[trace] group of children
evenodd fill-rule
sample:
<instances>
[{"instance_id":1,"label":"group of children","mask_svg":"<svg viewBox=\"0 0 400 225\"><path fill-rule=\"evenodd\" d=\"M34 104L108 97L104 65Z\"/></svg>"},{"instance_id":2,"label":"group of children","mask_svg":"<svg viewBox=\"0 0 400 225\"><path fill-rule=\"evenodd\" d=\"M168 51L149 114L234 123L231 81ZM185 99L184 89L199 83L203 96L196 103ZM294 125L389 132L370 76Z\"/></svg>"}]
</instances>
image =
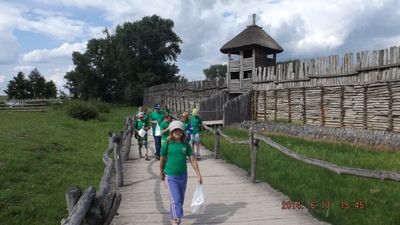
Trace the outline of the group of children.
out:
<instances>
[{"instance_id":1,"label":"group of children","mask_svg":"<svg viewBox=\"0 0 400 225\"><path fill-rule=\"evenodd\" d=\"M139 107L139 109L134 120L134 124L135 136L138 142L139 155L142 159L142 149L145 148L145 159L149 160L147 141L147 131L152 127L152 134L155 144L155 156L158 161L160 158L161 147L167 143L167 139L170 134L169 126L171 122L178 119L173 118L167 108L162 109L160 103L155 103L153 110L149 115L145 107ZM199 110L195 108L190 116L187 112L182 113L180 120L183 124L183 130L186 142L190 143L193 150L193 156L199 160L201 158L200 151L200 133L204 128L202 124L202 121L199 115ZM142 128L145 131L139 132ZM145 135L138 135L143 134Z\"/></svg>"},{"instance_id":2,"label":"group of children","mask_svg":"<svg viewBox=\"0 0 400 225\"><path fill-rule=\"evenodd\" d=\"M166 108L162 110L160 104L156 103L152 112L148 114L146 108L140 107L134 122L135 137L138 139L139 154L142 158L142 148L145 147L145 159L149 160L148 154L147 137L148 130L152 127L152 133L155 143L155 158L160 161L160 178L165 184L169 193L170 201L170 214L171 224L175 225L180 224L183 216L183 205L185 196L187 181L187 158L194 169L199 184L203 184L203 179L197 161L200 157L200 133L204 128L199 113L199 109L193 109L191 115L185 112L181 116L180 120L174 119Z\"/></svg>"}]
</instances>

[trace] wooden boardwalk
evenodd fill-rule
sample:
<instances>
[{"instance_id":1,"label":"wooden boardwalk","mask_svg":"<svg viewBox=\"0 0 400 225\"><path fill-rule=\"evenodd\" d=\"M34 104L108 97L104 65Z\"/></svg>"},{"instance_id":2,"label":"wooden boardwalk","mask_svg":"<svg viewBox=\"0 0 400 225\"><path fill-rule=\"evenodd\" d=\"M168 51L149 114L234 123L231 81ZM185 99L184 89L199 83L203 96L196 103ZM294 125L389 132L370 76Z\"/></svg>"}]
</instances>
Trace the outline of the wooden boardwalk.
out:
<instances>
[{"instance_id":1,"label":"wooden boardwalk","mask_svg":"<svg viewBox=\"0 0 400 225\"><path fill-rule=\"evenodd\" d=\"M182 225L191 224L229 224L254 225L258 224L297 225L325 224L312 217L305 208L301 210L281 210L282 201L288 201L288 197L273 189L267 183L251 183L245 171L222 160L216 160L210 151L202 149L202 159L199 164L204 180L204 189L206 196L206 208L202 214L194 215L190 214L190 205L196 183L196 178L192 167L188 163L188 182L184 207L185 216L182 221ZM133 138L129 161L123 163L124 177L124 186L118 189L122 196L122 201L117 215L111 223L115 225L154 224L169 224L169 200L165 184L159 178L159 161L147 161L143 158L139 159L136 142ZM151 155L154 147L153 137L149 135L149 143Z\"/></svg>"}]
</instances>

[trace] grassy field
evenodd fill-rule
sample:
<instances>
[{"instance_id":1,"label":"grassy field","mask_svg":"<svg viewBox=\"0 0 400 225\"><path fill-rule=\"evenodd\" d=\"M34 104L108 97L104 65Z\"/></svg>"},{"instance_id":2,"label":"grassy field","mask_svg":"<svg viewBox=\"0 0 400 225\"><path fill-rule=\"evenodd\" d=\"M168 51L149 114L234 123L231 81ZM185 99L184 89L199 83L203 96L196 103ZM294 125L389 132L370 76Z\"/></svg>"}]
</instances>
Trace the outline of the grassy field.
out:
<instances>
[{"instance_id":1,"label":"grassy field","mask_svg":"<svg viewBox=\"0 0 400 225\"><path fill-rule=\"evenodd\" d=\"M258 160L257 179L267 182L273 187L289 196L288 203L299 202L309 209L316 218L336 225L352 225L356 224L371 225L391 225L400 224L400 215L397 211L400 207L400 183L391 181L384 181L345 175L339 175L317 167L305 164L290 158L261 142ZM368 149L346 144L327 143L316 141L307 141L303 139L270 134L269 136L275 141L301 154L345 166L373 169L396 171L400 171L400 153ZM250 168L250 155L248 146L233 145L221 138L221 151L222 158L237 165L248 172ZM223 133L240 140L247 139L248 135L246 131L234 129L225 129ZM202 140L203 144L212 149L214 145L214 139L211 133L205 132ZM302 210L300 209L281 209L285 210Z\"/></svg>"},{"instance_id":2,"label":"grassy field","mask_svg":"<svg viewBox=\"0 0 400 225\"><path fill-rule=\"evenodd\" d=\"M0 112L0 153L0 224L14 225L49 225L59 224L60 219L67 216L65 196L66 190L72 185L78 185L84 190L91 184L97 188L103 172L104 166L101 157L108 144L107 134L108 130L118 131L123 128L125 117L136 112L136 108L121 107L112 109L110 113L101 115L101 120L81 121L68 117L64 111L51 109L45 113L7 112Z\"/></svg>"}]
</instances>

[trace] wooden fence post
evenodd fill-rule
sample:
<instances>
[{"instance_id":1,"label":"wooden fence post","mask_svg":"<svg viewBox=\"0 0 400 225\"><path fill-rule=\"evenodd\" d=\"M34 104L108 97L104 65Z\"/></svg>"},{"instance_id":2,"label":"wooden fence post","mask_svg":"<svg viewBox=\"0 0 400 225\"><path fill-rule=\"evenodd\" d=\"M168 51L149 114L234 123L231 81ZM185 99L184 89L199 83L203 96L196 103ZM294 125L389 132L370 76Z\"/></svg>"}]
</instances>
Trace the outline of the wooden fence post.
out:
<instances>
[{"instance_id":1,"label":"wooden fence post","mask_svg":"<svg viewBox=\"0 0 400 225\"><path fill-rule=\"evenodd\" d=\"M342 86L340 88L340 127L344 127L345 110L344 105L345 88L346 87Z\"/></svg>"},{"instance_id":2,"label":"wooden fence post","mask_svg":"<svg viewBox=\"0 0 400 225\"><path fill-rule=\"evenodd\" d=\"M214 129L215 141L214 149L214 153L215 159L219 159L220 157L220 133L217 127L215 125Z\"/></svg>"},{"instance_id":3,"label":"wooden fence post","mask_svg":"<svg viewBox=\"0 0 400 225\"><path fill-rule=\"evenodd\" d=\"M304 86L302 89L303 105L303 124L306 124L307 122L307 110L306 103L307 105L306 100L306 89Z\"/></svg>"},{"instance_id":4,"label":"wooden fence post","mask_svg":"<svg viewBox=\"0 0 400 225\"><path fill-rule=\"evenodd\" d=\"M76 186L72 186L68 191L66 194L66 197L68 209L69 214L71 214L73 210L74 207L78 201L82 194L82 191Z\"/></svg>"},{"instance_id":5,"label":"wooden fence post","mask_svg":"<svg viewBox=\"0 0 400 225\"><path fill-rule=\"evenodd\" d=\"M130 126L129 125L128 130L126 133L125 140L125 150L124 161L130 160L129 159L130 150L131 146L131 142L133 131L132 127Z\"/></svg>"},{"instance_id":6,"label":"wooden fence post","mask_svg":"<svg viewBox=\"0 0 400 225\"><path fill-rule=\"evenodd\" d=\"M117 186L120 187L123 185L123 177L122 164L121 160L120 151L121 135L120 135L115 139L114 144L114 157L116 168L116 174Z\"/></svg>"},{"instance_id":7,"label":"wooden fence post","mask_svg":"<svg viewBox=\"0 0 400 225\"><path fill-rule=\"evenodd\" d=\"M267 121L267 91L264 91L264 121Z\"/></svg>"},{"instance_id":8,"label":"wooden fence post","mask_svg":"<svg viewBox=\"0 0 400 225\"><path fill-rule=\"evenodd\" d=\"M258 139L254 139L254 134L251 130L250 133L250 140L251 158L251 167L250 176L250 180L254 183L256 179L257 159L259 146L259 141Z\"/></svg>"},{"instance_id":9,"label":"wooden fence post","mask_svg":"<svg viewBox=\"0 0 400 225\"><path fill-rule=\"evenodd\" d=\"M64 222L64 225L70 225L81 224L85 217L89 209L93 199L95 198L96 190L93 186L90 186L80 198L78 202L76 204L73 209L73 211L69 216Z\"/></svg>"},{"instance_id":10,"label":"wooden fence post","mask_svg":"<svg viewBox=\"0 0 400 225\"><path fill-rule=\"evenodd\" d=\"M388 128L387 130L391 132L392 131L393 131L393 99L393 93L392 89L391 84L390 82L387 82L388 93L389 97L388 108L388 117L389 123Z\"/></svg>"},{"instance_id":11,"label":"wooden fence post","mask_svg":"<svg viewBox=\"0 0 400 225\"><path fill-rule=\"evenodd\" d=\"M368 127L368 85L364 85L363 88L363 125L364 129L367 129Z\"/></svg>"}]
</instances>

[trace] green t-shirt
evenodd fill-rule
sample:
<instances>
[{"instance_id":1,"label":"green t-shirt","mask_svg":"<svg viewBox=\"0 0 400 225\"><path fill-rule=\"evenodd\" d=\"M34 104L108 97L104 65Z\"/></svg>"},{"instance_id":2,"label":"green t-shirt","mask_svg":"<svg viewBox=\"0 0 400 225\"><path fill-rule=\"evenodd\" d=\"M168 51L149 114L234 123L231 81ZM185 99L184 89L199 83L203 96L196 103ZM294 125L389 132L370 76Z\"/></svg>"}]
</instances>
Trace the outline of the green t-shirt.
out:
<instances>
[{"instance_id":1,"label":"green t-shirt","mask_svg":"<svg viewBox=\"0 0 400 225\"><path fill-rule=\"evenodd\" d=\"M182 121L184 129L184 133L186 134L188 128L189 122L187 121Z\"/></svg>"},{"instance_id":2,"label":"green t-shirt","mask_svg":"<svg viewBox=\"0 0 400 225\"><path fill-rule=\"evenodd\" d=\"M189 121L193 129L192 134L195 134L200 133L201 129L202 121L200 117L191 115L189 118Z\"/></svg>"},{"instance_id":3,"label":"green t-shirt","mask_svg":"<svg viewBox=\"0 0 400 225\"><path fill-rule=\"evenodd\" d=\"M164 130L164 129L168 128L168 127L170 123L171 122L167 122L163 121L160 125L160 130ZM166 132L162 134L161 133L161 138L162 140L166 140L168 137L170 133L170 131L168 131Z\"/></svg>"},{"instance_id":4,"label":"green t-shirt","mask_svg":"<svg viewBox=\"0 0 400 225\"><path fill-rule=\"evenodd\" d=\"M135 129L140 130L142 128L146 128L148 125L148 120L143 119L143 120L138 119L135 125Z\"/></svg>"},{"instance_id":5,"label":"green t-shirt","mask_svg":"<svg viewBox=\"0 0 400 225\"><path fill-rule=\"evenodd\" d=\"M164 168L164 172L166 175L173 176L179 176L186 172L187 170L187 166L186 159L187 155L189 157L193 155L191 145L185 142L178 142L180 143L173 142L169 142L161 147L161 156L169 158L168 159Z\"/></svg>"},{"instance_id":6,"label":"green t-shirt","mask_svg":"<svg viewBox=\"0 0 400 225\"><path fill-rule=\"evenodd\" d=\"M158 112L154 111L152 113L151 111L150 117L150 121L154 121L154 120L158 122L159 126L163 121L164 117L164 112L162 111ZM156 124L152 124L152 127L153 135L155 135Z\"/></svg>"}]
</instances>

